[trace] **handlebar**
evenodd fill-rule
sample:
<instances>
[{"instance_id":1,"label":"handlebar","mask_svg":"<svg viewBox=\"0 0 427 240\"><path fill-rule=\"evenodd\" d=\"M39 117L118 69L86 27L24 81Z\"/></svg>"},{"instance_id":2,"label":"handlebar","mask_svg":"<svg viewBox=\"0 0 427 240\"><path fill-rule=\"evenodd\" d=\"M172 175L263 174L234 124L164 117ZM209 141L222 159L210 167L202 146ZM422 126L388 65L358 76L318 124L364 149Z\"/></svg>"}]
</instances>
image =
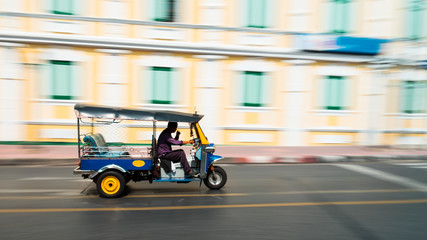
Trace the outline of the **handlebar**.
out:
<instances>
[{"instance_id":1,"label":"handlebar","mask_svg":"<svg viewBox=\"0 0 427 240\"><path fill-rule=\"evenodd\" d=\"M194 141L193 146L195 148L199 148L201 143L200 139L196 138L191 139Z\"/></svg>"}]
</instances>

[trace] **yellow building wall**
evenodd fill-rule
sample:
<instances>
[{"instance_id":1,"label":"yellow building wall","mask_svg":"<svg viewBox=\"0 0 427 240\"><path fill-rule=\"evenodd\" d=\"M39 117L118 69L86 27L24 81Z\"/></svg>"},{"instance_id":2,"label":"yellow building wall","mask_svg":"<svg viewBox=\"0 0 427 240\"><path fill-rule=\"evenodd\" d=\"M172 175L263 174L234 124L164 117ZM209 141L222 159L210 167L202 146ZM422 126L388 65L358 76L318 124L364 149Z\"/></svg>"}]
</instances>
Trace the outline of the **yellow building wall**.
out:
<instances>
[{"instance_id":1,"label":"yellow building wall","mask_svg":"<svg viewBox=\"0 0 427 240\"><path fill-rule=\"evenodd\" d=\"M336 132L309 132L306 137L307 137L307 145L317 145L321 146L336 145L353 145L359 142L359 137L358 133L354 133ZM335 138L340 136L344 136L347 140L348 138L350 140L346 143L319 143L317 139L317 138L322 137L328 137L326 136L330 136Z\"/></svg>"},{"instance_id":2,"label":"yellow building wall","mask_svg":"<svg viewBox=\"0 0 427 240\"><path fill-rule=\"evenodd\" d=\"M279 133L275 131L261 131L241 130L224 130L223 132L225 140L224 139L224 144L227 145L237 145L258 146L268 146L277 145L279 142ZM244 141L239 141L241 142L234 140L236 139L238 134L243 134L248 136L250 135L255 136L254 138L250 140L248 139ZM257 142L256 137L257 136L264 137L270 140L263 142ZM238 139L242 138L244 138L239 135ZM253 141L255 142L250 142Z\"/></svg>"},{"instance_id":3,"label":"yellow building wall","mask_svg":"<svg viewBox=\"0 0 427 240\"><path fill-rule=\"evenodd\" d=\"M424 138L425 136L425 134L420 134L422 133L417 134L403 133L384 133L381 138L382 140L382 144L385 145L394 145L398 144L400 136L401 137L409 137ZM402 144L401 142L400 144Z\"/></svg>"},{"instance_id":4,"label":"yellow building wall","mask_svg":"<svg viewBox=\"0 0 427 240\"><path fill-rule=\"evenodd\" d=\"M42 129L76 129L72 125L75 118L73 108L74 102L100 103L100 88L104 83L99 81L103 70L99 65L102 57L109 54L98 51L98 47L83 47L35 44L28 43L18 48L24 66L25 97L24 106L24 121L29 121L27 135L28 141L57 141L72 142L72 139L55 139L39 138ZM293 65L285 59L230 56L221 59L221 74L219 91L221 98L213 100L218 102L220 108L218 125L226 130L219 130L225 144L266 145L279 145L287 127L287 116L293 116L289 112L287 98L289 91L289 83L295 79L288 79L290 69ZM364 63L354 63L317 60L307 65L302 93L304 102L298 103L303 109L301 128L309 133L303 133L305 144L314 145L316 136L349 136L350 144L357 144L360 140L360 133L354 132L366 127L368 118L366 111L369 107L368 94L365 92L372 80ZM44 99L39 84L41 76L37 69L47 61L40 59L40 55L54 48L67 49L79 52L86 57L81 64L84 81L80 100L67 102ZM187 65L179 71L182 79L181 98L177 105L181 105L183 111L193 112L193 107L199 104L196 97L198 64L206 60L199 58L192 53L164 52L131 50L121 55L125 57L127 78L125 82L120 84L125 87L125 107L140 107L144 104L141 99L142 80L146 77L142 71L143 67L138 62L154 55L163 54L182 59ZM146 38L148 31L153 28L180 31L184 37L176 42L203 43L212 30L187 28L176 26L163 26L111 23L100 21L86 21L20 17L16 17L15 23L22 27L23 32L50 34L58 36L76 36L76 34L50 32L42 27L47 22L77 23L82 27L84 36L108 37L111 25L121 29L123 33L118 37L139 40L155 40L171 43L176 41L159 37L151 39ZM268 109L259 110L242 108L236 103L235 94L239 91L236 79L237 72L232 66L242 61L261 60L273 66L276 70L269 73L273 92ZM347 112L319 110L319 93L321 76L317 72L319 68L333 65L352 67L357 74L347 77L352 81L351 104ZM399 75L400 69L387 70L388 77L385 92L385 116L380 117L382 130L426 129L427 123L423 118L401 118L400 113L401 92ZM241 47L255 47L238 43L240 38L247 35L271 38L274 43L272 47L287 48L293 47L293 36L289 34L265 33L260 28L252 31L217 30L213 33L218 35L218 44ZM180 24L201 24L203 0L180 1ZM275 1L274 13L277 17L273 30L285 30L291 27L290 1ZM323 8L325 1L310 1L309 11L308 32L315 33L321 32L325 13L318 10ZM142 21L150 20L144 8L148 1L124 0L127 19ZM240 21L241 16L236 15L240 9L239 1L224 1L225 27L244 27ZM101 0L85 1L84 14L79 16L109 18L103 10L105 1ZM46 14L47 0L22 0L26 13ZM366 12L373 1L361 1L358 6L364 20L357 22L356 33L364 33L368 25L366 16L372 13ZM269 141L259 143L253 142L232 142L235 133L260 134ZM394 133L383 133L383 144L394 144L400 136L420 136L420 134ZM406 7L402 4L394 2L396 17L401 19ZM134 131L129 131L129 140L139 142L138 137ZM397 29L402 28L394 28L392 35L401 36ZM230 130L230 125L232 129L240 127L247 130ZM49 120L42 125L33 124ZM270 128L275 130L253 130ZM320 132L323 127L329 131ZM184 137L190 137L185 132Z\"/></svg>"}]
</instances>

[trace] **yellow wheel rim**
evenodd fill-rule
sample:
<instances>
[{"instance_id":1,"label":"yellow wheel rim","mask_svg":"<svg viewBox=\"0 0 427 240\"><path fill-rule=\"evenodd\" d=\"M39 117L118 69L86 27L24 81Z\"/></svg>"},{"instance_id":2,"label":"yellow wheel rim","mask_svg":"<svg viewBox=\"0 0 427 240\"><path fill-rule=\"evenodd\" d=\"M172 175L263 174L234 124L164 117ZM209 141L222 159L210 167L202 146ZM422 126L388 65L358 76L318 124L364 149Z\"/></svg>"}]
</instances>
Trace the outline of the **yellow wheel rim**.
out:
<instances>
[{"instance_id":1,"label":"yellow wheel rim","mask_svg":"<svg viewBox=\"0 0 427 240\"><path fill-rule=\"evenodd\" d=\"M119 191L120 187L120 182L118 178L114 176L107 176L102 180L101 185L103 192L104 192L111 195L116 193Z\"/></svg>"}]
</instances>

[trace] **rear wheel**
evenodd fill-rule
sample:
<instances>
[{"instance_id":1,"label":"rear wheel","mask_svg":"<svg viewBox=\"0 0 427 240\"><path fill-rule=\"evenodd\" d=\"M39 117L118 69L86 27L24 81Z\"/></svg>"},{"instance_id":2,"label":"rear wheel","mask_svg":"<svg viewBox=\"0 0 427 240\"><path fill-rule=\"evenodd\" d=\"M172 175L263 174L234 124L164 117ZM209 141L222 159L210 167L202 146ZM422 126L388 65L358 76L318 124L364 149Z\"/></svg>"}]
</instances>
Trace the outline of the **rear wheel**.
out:
<instances>
[{"instance_id":1,"label":"rear wheel","mask_svg":"<svg viewBox=\"0 0 427 240\"><path fill-rule=\"evenodd\" d=\"M227 175L224 169L218 166L215 166L213 171L209 171L206 178L204 180L204 184L209 188L215 190L222 188L225 184L227 180Z\"/></svg>"},{"instance_id":2,"label":"rear wheel","mask_svg":"<svg viewBox=\"0 0 427 240\"><path fill-rule=\"evenodd\" d=\"M101 197L108 198L113 198L122 196L125 190L126 185L126 181L124 176L120 173L115 171L106 171L108 172L103 172L98 178L96 182L97 186L97 190Z\"/></svg>"}]
</instances>

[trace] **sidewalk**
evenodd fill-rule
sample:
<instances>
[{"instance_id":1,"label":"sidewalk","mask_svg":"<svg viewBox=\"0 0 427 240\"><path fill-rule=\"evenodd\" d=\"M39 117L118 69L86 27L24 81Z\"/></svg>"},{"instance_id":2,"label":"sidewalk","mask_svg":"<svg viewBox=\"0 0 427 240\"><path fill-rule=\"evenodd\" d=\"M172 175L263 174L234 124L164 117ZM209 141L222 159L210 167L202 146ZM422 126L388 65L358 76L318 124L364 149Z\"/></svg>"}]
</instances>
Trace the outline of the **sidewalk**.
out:
<instances>
[{"instance_id":1,"label":"sidewalk","mask_svg":"<svg viewBox=\"0 0 427 240\"><path fill-rule=\"evenodd\" d=\"M427 148L424 146L366 146L353 145L355 146L305 146L297 147L255 146L217 146L215 154L225 157L220 163L311 163L365 161L411 160L427 160ZM78 164L77 146L59 145L0 145L0 165L72 165L74 166ZM188 153L190 148L189 146L183 146L184 150Z\"/></svg>"},{"instance_id":2,"label":"sidewalk","mask_svg":"<svg viewBox=\"0 0 427 240\"><path fill-rule=\"evenodd\" d=\"M422 146L367 146L353 145L351 146L307 146L289 147L226 147L218 148L218 155L221 148L226 161L229 157L233 163L316 163L339 162L349 162L353 161L357 162L370 161L403 160L427 160L427 149ZM241 148L243 151L235 151Z\"/></svg>"},{"instance_id":3,"label":"sidewalk","mask_svg":"<svg viewBox=\"0 0 427 240\"><path fill-rule=\"evenodd\" d=\"M225 157L220 163L312 163L364 161L412 160L427 160L427 147L419 145L417 146L365 146L355 145L353 146L306 146L290 147L268 146L217 146L215 154ZM78 161L77 146L61 145L0 145L0 165L77 165ZM189 153L190 146L184 146L184 150Z\"/></svg>"}]
</instances>

